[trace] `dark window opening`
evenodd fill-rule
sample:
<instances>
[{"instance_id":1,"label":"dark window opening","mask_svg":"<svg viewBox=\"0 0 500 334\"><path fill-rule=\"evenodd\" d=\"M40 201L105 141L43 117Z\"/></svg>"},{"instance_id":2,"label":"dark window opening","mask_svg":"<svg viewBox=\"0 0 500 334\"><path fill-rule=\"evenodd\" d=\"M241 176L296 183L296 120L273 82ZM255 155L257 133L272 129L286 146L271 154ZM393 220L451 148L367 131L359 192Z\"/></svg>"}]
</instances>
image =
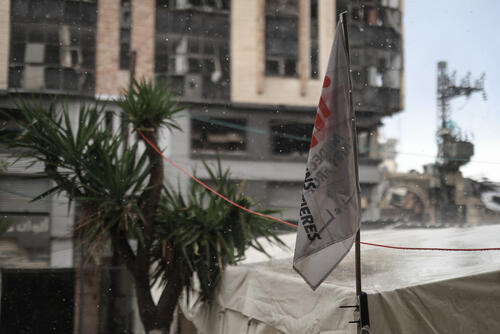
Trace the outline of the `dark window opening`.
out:
<instances>
[{"instance_id":1,"label":"dark window opening","mask_svg":"<svg viewBox=\"0 0 500 334\"><path fill-rule=\"evenodd\" d=\"M130 40L131 32L131 4L130 0L121 0L120 9L120 64L120 69L128 70L130 65L130 54L131 38Z\"/></svg>"},{"instance_id":2,"label":"dark window opening","mask_svg":"<svg viewBox=\"0 0 500 334\"><path fill-rule=\"evenodd\" d=\"M113 111L106 111L105 114L105 127L106 131L111 132L113 131Z\"/></svg>"},{"instance_id":3,"label":"dark window opening","mask_svg":"<svg viewBox=\"0 0 500 334\"><path fill-rule=\"evenodd\" d=\"M296 0L272 0L266 2L265 42L266 71L266 75L270 75L286 77L297 77L298 43L298 4Z\"/></svg>"},{"instance_id":4,"label":"dark window opening","mask_svg":"<svg viewBox=\"0 0 500 334\"><path fill-rule=\"evenodd\" d=\"M2 271L2 289L0 327L0 333L69 333L73 332L74 322L74 316L75 274L73 270L62 269L40 270L20 270L8 269Z\"/></svg>"},{"instance_id":5,"label":"dark window opening","mask_svg":"<svg viewBox=\"0 0 500 334\"><path fill-rule=\"evenodd\" d=\"M297 74L297 63L296 59L285 59L284 70L285 77L286 76L296 76Z\"/></svg>"},{"instance_id":6,"label":"dark window opening","mask_svg":"<svg viewBox=\"0 0 500 334\"><path fill-rule=\"evenodd\" d=\"M204 119L200 118L198 119L192 119L191 123L192 127L191 142L193 153L240 153L246 150L247 137L245 128L247 123L245 119L233 119L211 118Z\"/></svg>"},{"instance_id":7,"label":"dark window opening","mask_svg":"<svg viewBox=\"0 0 500 334\"><path fill-rule=\"evenodd\" d=\"M311 43L311 72L310 74L311 78L316 79L319 77L319 48L317 44L318 43Z\"/></svg>"},{"instance_id":8,"label":"dark window opening","mask_svg":"<svg viewBox=\"0 0 500 334\"><path fill-rule=\"evenodd\" d=\"M362 17L362 12L359 7L355 7L351 9L351 17L353 21L360 21Z\"/></svg>"},{"instance_id":9,"label":"dark window opening","mask_svg":"<svg viewBox=\"0 0 500 334\"><path fill-rule=\"evenodd\" d=\"M124 112L121 113L120 124L120 130L122 134L124 134L129 131L128 124L128 114L127 114Z\"/></svg>"},{"instance_id":10,"label":"dark window opening","mask_svg":"<svg viewBox=\"0 0 500 334\"><path fill-rule=\"evenodd\" d=\"M48 0L42 1L17 0L12 2L9 66L9 88L33 91L48 89L52 90L75 91L92 94L95 86L95 53L96 15L97 5L95 1Z\"/></svg>"},{"instance_id":11,"label":"dark window opening","mask_svg":"<svg viewBox=\"0 0 500 334\"><path fill-rule=\"evenodd\" d=\"M22 130L18 123L22 121L20 114L14 110L10 110L2 109L0 112L0 144L5 144L9 141L14 140L17 136L21 134Z\"/></svg>"},{"instance_id":12,"label":"dark window opening","mask_svg":"<svg viewBox=\"0 0 500 334\"><path fill-rule=\"evenodd\" d=\"M22 88L22 84L23 80L22 81L24 71L24 67L22 66L14 66L16 67L11 66L9 69L9 87L12 88Z\"/></svg>"},{"instance_id":13,"label":"dark window opening","mask_svg":"<svg viewBox=\"0 0 500 334\"><path fill-rule=\"evenodd\" d=\"M170 4L171 8L180 9L184 9L195 8L199 10L213 11L214 10L230 10L230 0L180 0L182 1L176 0L170 0L170 3L167 0L160 0L161 4L166 7Z\"/></svg>"},{"instance_id":14,"label":"dark window opening","mask_svg":"<svg viewBox=\"0 0 500 334\"><path fill-rule=\"evenodd\" d=\"M280 64L279 60L267 59L266 60L266 74L271 75L279 75L280 73Z\"/></svg>"},{"instance_id":15,"label":"dark window opening","mask_svg":"<svg viewBox=\"0 0 500 334\"><path fill-rule=\"evenodd\" d=\"M310 71L311 69L310 77L314 79L319 78L319 53L318 30L318 4L317 0L310 0L310 61Z\"/></svg>"},{"instance_id":16,"label":"dark window opening","mask_svg":"<svg viewBox=\"0 0 500 334\"><path fill-rule=\"evenodd\" d=\"M357 135L358 139L358 156L361 157L368 157L370 153L370 136L368 131L359 131Z\"/></svg>"},{"instance_id":17,"label":"dark window opening","mask_svg":"<svg viewBox=\"0 0 500 334\"><path fill-rule=\"evenodd\" d=\"M54 89L56 90L61 89L61 70L58 68L51 68L49 67L45 69L45 87L48 89Z\"/></svg>"},{"instance_id":18,"label":"dark window opening","mask_svg":"<svg viewBox=\"0 0 500 334\"><path fill-rule=\"evenodd\" d=\"M275 122L271 125L272 137L272 152L277 155L304 156L308 155L310 144L310 139L313 129L313 125L304 123L280 123Z\"/></svg>"}]
</instances>

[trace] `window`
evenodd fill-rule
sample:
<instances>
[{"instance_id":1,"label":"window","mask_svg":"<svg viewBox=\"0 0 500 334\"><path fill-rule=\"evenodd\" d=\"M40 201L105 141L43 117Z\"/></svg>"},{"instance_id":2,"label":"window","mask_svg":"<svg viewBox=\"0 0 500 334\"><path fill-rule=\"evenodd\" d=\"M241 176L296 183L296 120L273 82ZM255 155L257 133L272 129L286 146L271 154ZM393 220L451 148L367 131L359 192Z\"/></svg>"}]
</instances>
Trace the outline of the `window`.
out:
<instances>
[{"instance_id":1,"label":"window","mask_svg":"<svg viewBox=\"0 0 500 334\"><path fill-rule=\"evenodd\" d=\"M358 137L358 156L361 157L368 157L370 153L370 141L369 132L367 131L358 131L357 135Z\"/></svg>"},{"instance_id":2,"label":"window","mask_svg":"<svg viewBox=\"0 0 500 334\"><path fill-rule=\"evenodd\" d=\"M400 88L400 78L401 62L401 58L400 54L395 52L389 51L383 52L379 51L377 55L379 57L374 61L377 61L377 66L371 66L367 67L367 82L369 86L376 87L386 87L398 89Z\"/></svg>"},{"instance_id":3,"label":"window","mask_svg":"<svg viewBox=\"0 0 500 334\"><path fill-rule=\"evenodd\" d=\"M297 76L298 44L298 4L297 0L268 0L266 4L265 39L265 67L266 75L272 76L293 77Z\"/></svg>"},{"instance_id":4,"label":"window","mask_svg":"<svg viewBox=\"0 0 500 334\"><path fill-rule=\"evenodd\" d=\"M130 66L130 57L131 35L131 4L130 0L121 0L120 11L120 69L128 70Z\"/></svg>"},{"instance_id":5,"label":"window","mask_svg":"<svg viewBox=\"0 0 500 334\"><path fill-rule=\"evenodd\" d=\"M95 69L95 51L96 13L97 7L96 3L91 1L47 0L43 2L23 0L15 0L11 13L11 26L9 66L9 88L29 90L52 90L75 91L92 94L94 89L95 81L94 75Z\"/></svg>"},{"instance_id":6,"label":"window","mask_svg":"<svg viewBox=\"0 0 500 334\"><path fill-rule=\"evenodd\" d=\"M230 0L170 0L171 6L177 9L182 9L193 8L209 10L230 10ZM163 2L167 2L167 0L160 0Z\"/></svg>"},{"instance_id":7,"label":"window","mask_svg":"<svg viewBox=\"0 0 500 334\"><path fill-rule=\"evenodd\" d=\"M20 114L14 110L8 109L1 109L0 112L0 152L7 149L5 145L6 145L8 141L15 139L17 136L21 134L21 129L17 123L21 121Z\"/></svg>"},{"instance_id":8,"label":"window","mask_svg":"<svg viewBox=\"0 0 500 334\"><path fill-rule=\"evenodd\" d=\"M105 110L105 127L106 131L111 132L113 132L113 118L114 114L113 111L111 111L107 110L106 112Z\"/></svg>"},{"instance_id":9,"label":"window","mask_svg":"<svg viewBox=\"0 0 500 334\"><path fill-rule=\"evenodd\" d=\"M246 150L246 120L242 119L208 118L203 118L193 118L191 122L192 133L191 137L192 153L240 153Z\"/></svg>"},{"instance_id":10,"label":"window","mask_svg":"<svg viewBox=\"0 0 500 334\"><path fill-rule=\"evenodd\" d=\"M292 122L286 123L279 123L276 121L271 122L272 142L272 153L278 155L301 156L307 156L310 145L310 139L313 129L313 124L297 123Z\"/></svg>"},{"instance_id":11,"label":"window","mask_svg":"<svg viewBox=\"0 0 500 334\"><path fill-rule=\"evenodd\" d=\"M156 15L155 58L155 71L157 80L168 82L173 88L175 93L186 98L195 100L206 99L224 100L229 98L230 57L229 42L229 16L227 12L190 10L178 10L172 9L172 5L163 1L157 1Z\"/></svg>"},{"instance_id":12,"label":"window","mask_svg":"<svg viewBox=\"0 0 500 334\"><path fill-rule=\"evenodd\" d=\"M311 70L310 77L315 79L319 77L319 54L318 31L318 0L310 0L310 54Z\"/></svg>"},{"instance_id":13,"label":"window","mask_svg":"<svg viewBox=\"0 0 500 334\"><path fill-rule=\"evenodd\" d=\"M124 113L126 112L121 112L120 117L120 130L126 137L129 130L128 123L128 114Z\"/></svg>"},{"instance_id":14,"label":"window","mask_svg":"<svg viewBox=\"0 0 500 334\"><path fill-rule=\"evenodd\" d=\"M365 7L365 14L366 24L369 26L376 26L380 27L383 25L382 12L376 8L369 7Z\"/></svg>"}]
</instances>

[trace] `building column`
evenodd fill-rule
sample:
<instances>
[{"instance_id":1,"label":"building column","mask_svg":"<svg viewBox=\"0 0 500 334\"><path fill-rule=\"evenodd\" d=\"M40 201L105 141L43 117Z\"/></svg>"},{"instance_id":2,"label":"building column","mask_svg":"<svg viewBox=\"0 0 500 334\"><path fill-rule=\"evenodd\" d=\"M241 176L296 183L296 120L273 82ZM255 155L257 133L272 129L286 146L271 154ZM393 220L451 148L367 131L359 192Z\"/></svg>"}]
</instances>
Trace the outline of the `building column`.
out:
<instances>
[{"instance_id":1,"label":"building column","mask_svg":"<svg viewBox=\"0 0 500 334\"><path fill-rule=\"evenodd\" d=\"M155 49L155 24L156 0L132 0L132 20L131 43L131 49L137 53L135 75L136 79L154 80L154 69L155 59L154 55Z\"/></svg>"},{"instance_id":2,"label":"building column","mask_svg":"<svg viewBox=\"0 0 500 334\"><path fill-rule=\"evenodd\" d=\"M269 121L268 117L252 117L252 111L247 112L247 127L250 129L263 129L265 133L258 133L246 130L247 146L247 154L254 159L257 160L269 159L272 155L271 150L271 134L269 130Z\"/></svg>"},{"instance_id":3,"label":"building column","mask_svg":"<svg viewBox=\"0 0 500 334\"><path fill-rule=\"evenodd\" d=\"M119 68L119 41L120 31L119 27L120 21L120 0L98 0L98 7L97 29L96 44L96 95L115 95L119 93L119 83L117 75Z\"/></svg>"},{"instance_id":4,"label":"building column","mask_svg":"<svg viewBox=\"0 0 500 334\"><path fill-rule=\"evenodd\" d=\"M322 78L324 77L329 58L330 52L334 37L335 31L335 25L337 20L336 15L336 0L318 0L318 10L319 32L319 77L322 82Z\"/></svg>"},{"instance_id":5,"label":"building column","mask_svg":"<svg viewBox=\"0 0 500 334\"><path fill-rule=\"evenodd\" d=\"M257 52L256 71L256 83L257 93L259 94L263 93L264 88L265 70L265 23L266 19L265 0L257 0L257 14L258 12L257 21L257 40L256 48Z\"/></svg>"},{"instance_id":6,"label":"building column","mask_svg":"<svg viewBox=\"0 0 500 334\"><path fill-rule=\"evenodd\" d=\"M299 11L298 34L298 44L299 48L298 53L298 70L300 81L300 93L303 97L306 93L307 83L310 78L310 72L311 64L310 51L311 47L310 40L310 28L311 30L310 24L311 20L310 19L311 14L310 11L310 0L299 0Z\"/></svg>"},{"instance_id":7,"label":"building column","mask_svg":"<svg viewBox=\"0 0 500 334\"><path fill-rule=\"evenodd\" d=\"M0 36L3 36L0 39L0 90L4 90L8 88L9 57L10 27L10 0L0 0Z\"/></svg>"},{"instance_id":8,"label":"building column","mask_svg":"<svg viewBox=\"0 0 500 334\"><path fill-rule=\"evenodd\" d=\"M73 267L73 232L74 210L74 206L72 206L68 212L68 204L69 200L67 196L62 195L52 197L50 217L51 219L51 231L50 268L69 268Z\"/></svg>"}]
</instances>

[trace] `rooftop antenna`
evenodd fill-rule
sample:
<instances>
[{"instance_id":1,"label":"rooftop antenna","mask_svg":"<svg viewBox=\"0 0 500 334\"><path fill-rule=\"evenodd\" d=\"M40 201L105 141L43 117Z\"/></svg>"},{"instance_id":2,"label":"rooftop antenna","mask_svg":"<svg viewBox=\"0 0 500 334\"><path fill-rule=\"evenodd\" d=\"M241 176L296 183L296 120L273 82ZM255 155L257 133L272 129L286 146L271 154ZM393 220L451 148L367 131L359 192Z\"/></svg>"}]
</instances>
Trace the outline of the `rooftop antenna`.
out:
<instances>
[{"instance_id":1,"label":"rooftop antenna","mask_svg":"<svg viewBox=\"0 0 500 334\"><path fill-rule=\"evenodd\" d=\"M437 133L438 155L437 160L439 164L443 165L448 164L452 164L458 167L468 162L473 153L473 148L471 145L469 152L462 152L459 157L450 156L447 151L447 147L459 142L467 142L461 137L459 129L454 124L451 119L450 101L454 98L465 95L468 99L474 93L481 92L484 100L486 100L486 93L484 89L484 81L485 75L484 73L476 80L472 84L471 79L471 73L469 72L457 83L455 71L450 74L447 71L447 64L444 60L437 63L438 70L437 89L437 95L438 115L440 124Z\"/></svg>"},{"instance_id":2,"label":"rooftop antenna","mask_svg":"<svg viewBox=\"0 0 500 334\"><path fill-rule=\"evenodd\" d=\"M474 153L474 146L459 128L451 119L450 101L454 98L462 96L469 98L473 93L481 92L484 100L486 96L484 88L484 81L485 75L483 74L476 80L472 83L470 71L457 83L455 70L449 75L447 71L447 64L444 60L437 63L438 70L437 87L437 100L439 124L436 136L438 147L437 162L434 164L437 180L432 192L434 198L435 212L435 218L443 222L452 222L456 223L463 222L465 218L465 213L461 205L457 204L456 197L457 185L453 180L461 176L458 169L469 162Z\"/></svg>"}]
</instances>

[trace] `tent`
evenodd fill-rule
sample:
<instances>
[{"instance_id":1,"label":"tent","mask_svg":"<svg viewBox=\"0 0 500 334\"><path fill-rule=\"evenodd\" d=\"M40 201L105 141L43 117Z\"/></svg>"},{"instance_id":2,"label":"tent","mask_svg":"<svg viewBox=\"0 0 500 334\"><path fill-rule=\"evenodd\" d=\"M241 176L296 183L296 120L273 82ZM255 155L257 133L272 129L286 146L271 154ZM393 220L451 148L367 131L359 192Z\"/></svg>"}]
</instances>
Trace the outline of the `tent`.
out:
<instances>
[{"instance_id":1,"label":"tent","mask_svg":"<svg viewBox=\"0 0 500 334\"><path fill-rule=\"evenodd\" d=\"M500 252L459 252L398 250L362 245L361 253L363 290L367 292L372 333L380 334L423 333L500 333ZM354 251L353 250L316 291L312 291L307 285L291 268L291 259L295 234L282 237L291 249L268 248L274 259L268 260L255 252L250 253L245 263L227 269L218 288L215 301L211 308L194 303L187 307L185 303L180 304L186 317L194 323L199 333L240 333L263 334L286 333L316 333L327 334L356 333L356 325L348 323L354 319L353 309L338 308L343 305L355 305ZM380 230L361 231L361 241L399 246L457 248L477 248L500 247L500 224L465 228Z\"/></svg>"}]
</instances>

